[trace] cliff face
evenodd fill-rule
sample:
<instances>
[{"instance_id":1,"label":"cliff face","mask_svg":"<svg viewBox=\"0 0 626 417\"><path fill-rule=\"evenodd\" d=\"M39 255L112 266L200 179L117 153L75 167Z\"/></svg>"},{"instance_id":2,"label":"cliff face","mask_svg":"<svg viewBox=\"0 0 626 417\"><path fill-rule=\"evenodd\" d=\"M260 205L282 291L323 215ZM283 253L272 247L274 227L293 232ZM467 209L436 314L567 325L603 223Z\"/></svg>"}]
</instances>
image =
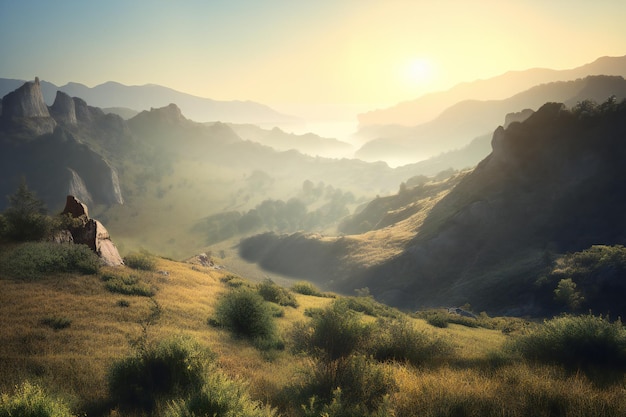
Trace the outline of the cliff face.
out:
<instances>
[{"instance_id":1,"label":"cliff face","mask_svg":"<svg viewBox=\"0 0 626 417\"><path fill-rule=\"evenodd\" d=\"M22 176L26 178L29 184L51 208L58 206L58 195L72 194L89 203L109 205L124 203L116 169L109 161L109 157L122 154L130 135L124 121L117 116L104 114L102 110L88 106L82 99L69 97L66 93L58 92L54 103L48 110L43 100L39 79L22 86L4 97L4 112L0 121L0 194L10 194ZM7 203L0 200L0 209Z\"/></svg>"},{"instance_id":2,"label":"cliff face","mask_svg":"<svg viewBox=\"0 0 626 417\"><path fill-rule=\"evenodd\" d=\"M74 100L68 95L58 90L56 96L54 103L49 109L52 116L57 122L61 123L65 123L69 125L76 125L77 121L76 110Z\"/></svg>"}]
</instances>

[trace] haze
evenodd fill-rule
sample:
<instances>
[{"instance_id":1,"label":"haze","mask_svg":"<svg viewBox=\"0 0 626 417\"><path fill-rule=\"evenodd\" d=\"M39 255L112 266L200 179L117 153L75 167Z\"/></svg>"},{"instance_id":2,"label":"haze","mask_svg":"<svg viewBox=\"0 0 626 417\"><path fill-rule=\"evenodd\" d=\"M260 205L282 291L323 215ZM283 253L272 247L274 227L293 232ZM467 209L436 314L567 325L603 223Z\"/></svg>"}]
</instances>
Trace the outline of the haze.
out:
<instances>
[{"instance_id":1,"label":"haze","mask_svg":"<svg viewBox=\"0 0 626 417\"><path fill-rule=\"evenodd\" d=\"M521 70L536 67L566 69L590 62L600 56L620 56L626 49L626 3L618 0L597 2L551 1L388 1L361 0L308 2L272 1L215 1L157 2L139 1L81 2L11 1L1 0L0 5L0 53L4 58L0 63L0 74L7 78L30 79L37 75L60 86L70 81L92 86L111 80L128 85L158 84L191 94L221 100L255 100L284 111L314 119L344 119L350 114L415 98L427 92L449 88L460 82L491 77L513 69Z\"/></svg>"}]
</instances>

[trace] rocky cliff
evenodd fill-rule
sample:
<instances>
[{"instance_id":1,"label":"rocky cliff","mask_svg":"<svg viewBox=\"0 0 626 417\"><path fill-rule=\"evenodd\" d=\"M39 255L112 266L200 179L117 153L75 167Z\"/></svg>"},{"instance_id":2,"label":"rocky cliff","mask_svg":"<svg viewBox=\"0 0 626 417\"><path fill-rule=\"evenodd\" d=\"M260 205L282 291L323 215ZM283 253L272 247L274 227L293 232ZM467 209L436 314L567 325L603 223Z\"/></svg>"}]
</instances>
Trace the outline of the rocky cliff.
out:
<instances>
[{"instance_id":1,"label":"rocky cliff","mask_svg":"<svg viewBox=\"0 0 626 417\"><path fill-rule=\"evenodd\" d=\"M77 123L76 108L74 100L68 95L58 90L56 96L54 103L49 109L50 113L55 120L59 123L64 123L70 125L76 125Z\"/></svg>"},{"instance_id":2,"label":"rocky cliff","mask_svg":"<svg viewBox=\"0 0 626 417\"><path fill-rule=\"evenodd\" d=\"M2 98L2 115L1 120L3 125L20 130L31 131L35 134L40 134L51 133L56 125L55 120L51 117L42 95L39 79L37 77L34 82L28 82Z\"/></svg>"}]
</instances>

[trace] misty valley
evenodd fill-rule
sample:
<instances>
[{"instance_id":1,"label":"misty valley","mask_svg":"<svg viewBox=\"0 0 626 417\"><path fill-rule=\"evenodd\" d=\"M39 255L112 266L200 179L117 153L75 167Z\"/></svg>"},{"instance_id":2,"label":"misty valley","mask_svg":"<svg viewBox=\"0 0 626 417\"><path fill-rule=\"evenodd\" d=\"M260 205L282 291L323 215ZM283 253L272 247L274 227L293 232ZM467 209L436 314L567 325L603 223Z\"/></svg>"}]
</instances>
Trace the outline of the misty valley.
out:
<instances>
[{"instance_id":1,"label":"misty valley","mask_svg":"<svg viewBox=\"0 0 626 417\"><path fill-rule=\"evenodd\" d=\"M359 115L359 126L349 139L292 133L301 121L259 103L202 99L154 85L133 88L111 82L92 88L73 83L61 87L42 80L0 79L0 363L0 416L457 416L626 416L626 329L621 322L626 303L626 57L604 58L573 70L510 73ZM487 96L489 86L502 86L502 97Z\"/></svg>"}]
</instances>

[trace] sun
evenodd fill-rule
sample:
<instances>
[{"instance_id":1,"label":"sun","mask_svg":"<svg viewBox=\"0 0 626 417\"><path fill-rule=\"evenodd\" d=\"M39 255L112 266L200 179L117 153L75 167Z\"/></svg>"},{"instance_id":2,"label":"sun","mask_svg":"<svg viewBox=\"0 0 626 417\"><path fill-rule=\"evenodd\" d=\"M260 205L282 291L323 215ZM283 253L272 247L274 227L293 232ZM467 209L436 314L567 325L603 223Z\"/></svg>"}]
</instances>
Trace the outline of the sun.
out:
<instances>
[{"instance_id":1,"label":"sun","mask_svg":"<svg viewBox=\"0 0 626 417\"><path fill-rule=\"evenodd\" d=\"M407 83L414 86L423 86L432 82L435 77L435 67L431 60L424 58L414 58L407 62L404 69L404 78Z\"/></svg>"}]
</instances>

